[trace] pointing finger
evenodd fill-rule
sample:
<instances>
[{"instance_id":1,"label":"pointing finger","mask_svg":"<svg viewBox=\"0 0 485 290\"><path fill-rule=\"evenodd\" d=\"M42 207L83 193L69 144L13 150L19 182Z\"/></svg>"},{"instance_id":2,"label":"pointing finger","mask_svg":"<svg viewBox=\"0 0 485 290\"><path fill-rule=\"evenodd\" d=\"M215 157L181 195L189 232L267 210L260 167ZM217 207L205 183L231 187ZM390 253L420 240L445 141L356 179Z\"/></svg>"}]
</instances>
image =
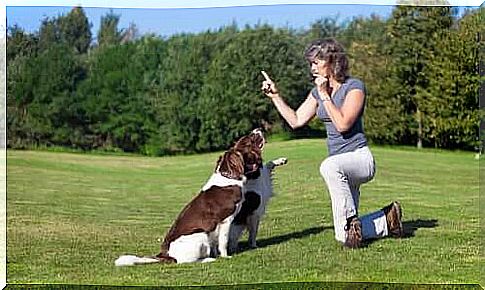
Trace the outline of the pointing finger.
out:
<instances>
[{"instance_id":1,"label":"pointing finger","mask_svg":"<svg viewBox=\"0 0 485 290\"><path fill-rule=\"evenodd\" d=\"M262 70L261 72L266 80L270 82L271 82L271 79L270 78L265 71Z\"/></svg>"}]
</instances>

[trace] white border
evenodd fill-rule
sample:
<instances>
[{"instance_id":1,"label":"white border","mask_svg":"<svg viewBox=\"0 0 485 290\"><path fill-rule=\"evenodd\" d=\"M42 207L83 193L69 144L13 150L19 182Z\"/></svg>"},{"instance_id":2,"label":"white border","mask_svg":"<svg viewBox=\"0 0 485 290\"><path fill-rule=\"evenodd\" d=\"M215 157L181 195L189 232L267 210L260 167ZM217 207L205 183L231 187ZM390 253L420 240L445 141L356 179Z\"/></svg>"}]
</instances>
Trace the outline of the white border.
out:
<instances>
[{"instance_id":1,"label":"white border","mask_svg":"<svg viewBox=\"0 0 485 290\"><path fill-rule=\"evenodd\" d=\"M2 113L3 113L1 122L0 129L4 129L0 136L3 140L2 146L6 146L6 47L6 6L74 6L91 7L124 8L197 8L220 7L246 6L269 5L298 4L345 4L390 5L399 5L393 0L307 0L303 1L267 0L263 1L253 0L242 1L232 0L167 0L163 1L149 0L140 1L118 0L107 0L102 4L97 0L69 0L65 1L53 0L6 0L0 7L0 59L5 73L0 74L0 101ZM3 289L6 285L6 257L6 177L6 147L0 148L0 287ZM455 6L460 6L477 7L483 4L483 0L449 0L450 5ZM415 5L433 5L435 1L425 1ZM405 2L408 4L419 0L410 0Z\"/></svg>"},{"instance_id":2,"label":"white border","mask_svg":"<svg viewBox=\"0 0 485 290\"><path fill-rule=\"evenodd\" d=\"M0 76L0 108L1 112L0 127L0 150L0 287L3 289L6 285L6 273L7 269L6 264L6 199L6 133L6 58L6 9L5 4L0 4L0 65L2 68Z\"/></svg>"},{"instance_id":3,"label":"white border","mask_svg":"<svg viewBox=\"0 0 485 290\"><path fill-rule=\"evenodd\" d=\"M270 5L295 4L356 4L379 5L400 5L394 0L306 0L302 1L280 0L247 0L245 1L239 0L164 0L164 1L150 0L135 1L131 0L107 0L103 1L95 0L69 0L65 1L55 0L6 0L6 6L75 6L80 5L84 7L138 8L197 8L220 7L245 6ZM453 6L479 6L484 2L481 0L447 0ZM404 0L406 4L416 3L412 5L437 5L435 0L426 0L422 1L416 0Z\"/></svg>"}]
</instances>

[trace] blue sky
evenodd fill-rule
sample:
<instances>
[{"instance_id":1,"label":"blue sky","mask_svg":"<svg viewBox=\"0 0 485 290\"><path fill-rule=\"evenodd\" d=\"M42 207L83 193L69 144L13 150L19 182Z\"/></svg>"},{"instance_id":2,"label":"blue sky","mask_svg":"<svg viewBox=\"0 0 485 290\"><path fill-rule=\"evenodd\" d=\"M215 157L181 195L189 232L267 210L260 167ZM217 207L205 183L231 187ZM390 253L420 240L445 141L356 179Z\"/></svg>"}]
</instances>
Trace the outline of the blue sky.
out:
<instances>
[{"instance_id":1,"label":"blue sky","mask_svg":"<svg viewBox=\"0 0 485 290\"><path fill-rule=\"evenodd\" d=\"M333 5L329 4L309 5L293 5L240 6L236 7L206 8L153 9L149 8L113 8L114 13L120 15L120 28L126 28L131 22L135 23L141 33L153 33L164 36L169 36L175 33L186 32L200 32L209 29L215 29L235 22L241 26L248 24L253 25L257 23L267 23L277 27L308 28L309 24L321 18L328 17L336 18L340 22L350 20L356 16L368 16L375 14L385 17L389 17L394 6L390 5L353 5L349 4ZM46 17L53 17L68 13L72 7L10 7L6 7L7 25L17 24L21 27L30 32L38 30L41 20ZM98 30L101 16L106 15L111 8L99 8L83 7L92 26L94 36Z\"/></svg>"},{"instance_id":2,"label":"blue sky","mask_svg":"<svg viewBox=\"0 0 485 290\"><path fill-rule=\"evenodd\" d=\"M350 20L354 17L359 16L367 17L374 13L383 17L389 17L397 0L243 0L104 0L5 0L0 6L0 18L6 19L7 25L17 24L29 32L38 30L41 20L46 17L55 17L59 15L68 13L73 6L80 5L84 8L91 24L94 36L98 30L101 16L107 14L111 7L115 13L121 16L120 23L120 28L126 28L130 23L134 23L142 34L147 33L153 33L164 36L169 36L175 33L186 32L200 32L209 29L215 29L235 22L241 26L248 24L265 23L278 27L307 28L313 21L326 17L336 18L340 22ZM482 4L484 0L446 0L455 6L466 6L477 7ZM5 32L5 25L0 22L0 35Z\"/></svg>"}]
</instances>

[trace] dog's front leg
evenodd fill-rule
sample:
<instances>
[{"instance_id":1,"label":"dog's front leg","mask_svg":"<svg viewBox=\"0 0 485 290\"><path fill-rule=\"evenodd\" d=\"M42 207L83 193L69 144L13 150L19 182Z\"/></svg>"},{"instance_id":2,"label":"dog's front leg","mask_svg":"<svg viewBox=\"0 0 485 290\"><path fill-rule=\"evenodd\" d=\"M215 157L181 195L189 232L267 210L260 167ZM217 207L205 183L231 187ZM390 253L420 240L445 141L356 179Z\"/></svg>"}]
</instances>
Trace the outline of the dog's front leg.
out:
<instances>
[{"instance_id":1,"label":"dog's front leg","mask_svg":"<svg viewBox=\"0 0 485 290\"><path fill-rule=\"evenodd\" d=\"M248 239L249 245L251 248L257 248L256 239L257 234L259 226L259 222L260 220L258 215L256 214L254 214L248 217L248 227L249 235Z\"/></svg>"},{"instance_id":2,"label":"dog's front leg","mask_svg":"<svg viewBox=\"0 0 485 290\"><path fill-rule=\"evenodd\" d=\"M219 226L218 246L219 252L221 257L230 257L227 251L228 247L229 235L231 225L233 218L233 216L226 218Z\"/></svg>"},{"instance_id":3,"label":"dog's front leg","mask_svg":"<svg viewBox=\"0 0 485 290\"><path fill-rule=\"evenodd\" d=\"M235 254L238 248L238 243L241 236L245 228L245 226L238 224L232 223L230 228L228 246L229 254Z\"/></svg>"}]
</instances>

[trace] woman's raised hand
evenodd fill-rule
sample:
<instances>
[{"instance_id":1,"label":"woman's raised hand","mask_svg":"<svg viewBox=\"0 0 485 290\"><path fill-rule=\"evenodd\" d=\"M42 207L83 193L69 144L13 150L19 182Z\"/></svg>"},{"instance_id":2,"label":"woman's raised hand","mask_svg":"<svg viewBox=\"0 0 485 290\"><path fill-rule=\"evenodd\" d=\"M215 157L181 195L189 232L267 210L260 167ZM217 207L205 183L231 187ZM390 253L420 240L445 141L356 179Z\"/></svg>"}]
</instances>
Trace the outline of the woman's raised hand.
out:
<instances>
[{"instance_id":1,"label":"woman's raised hand","mask_svg":"<svg viewBox=\"0 0 485 290\"><path fill-rule=\"evenodd\" d=\"M261 88L264 94L269 97L272 98L278 96L278 91L275 84L270 78L265 71L261 71L265 79L262 83L262 87Z\"/></svg>"}]
</instances>

